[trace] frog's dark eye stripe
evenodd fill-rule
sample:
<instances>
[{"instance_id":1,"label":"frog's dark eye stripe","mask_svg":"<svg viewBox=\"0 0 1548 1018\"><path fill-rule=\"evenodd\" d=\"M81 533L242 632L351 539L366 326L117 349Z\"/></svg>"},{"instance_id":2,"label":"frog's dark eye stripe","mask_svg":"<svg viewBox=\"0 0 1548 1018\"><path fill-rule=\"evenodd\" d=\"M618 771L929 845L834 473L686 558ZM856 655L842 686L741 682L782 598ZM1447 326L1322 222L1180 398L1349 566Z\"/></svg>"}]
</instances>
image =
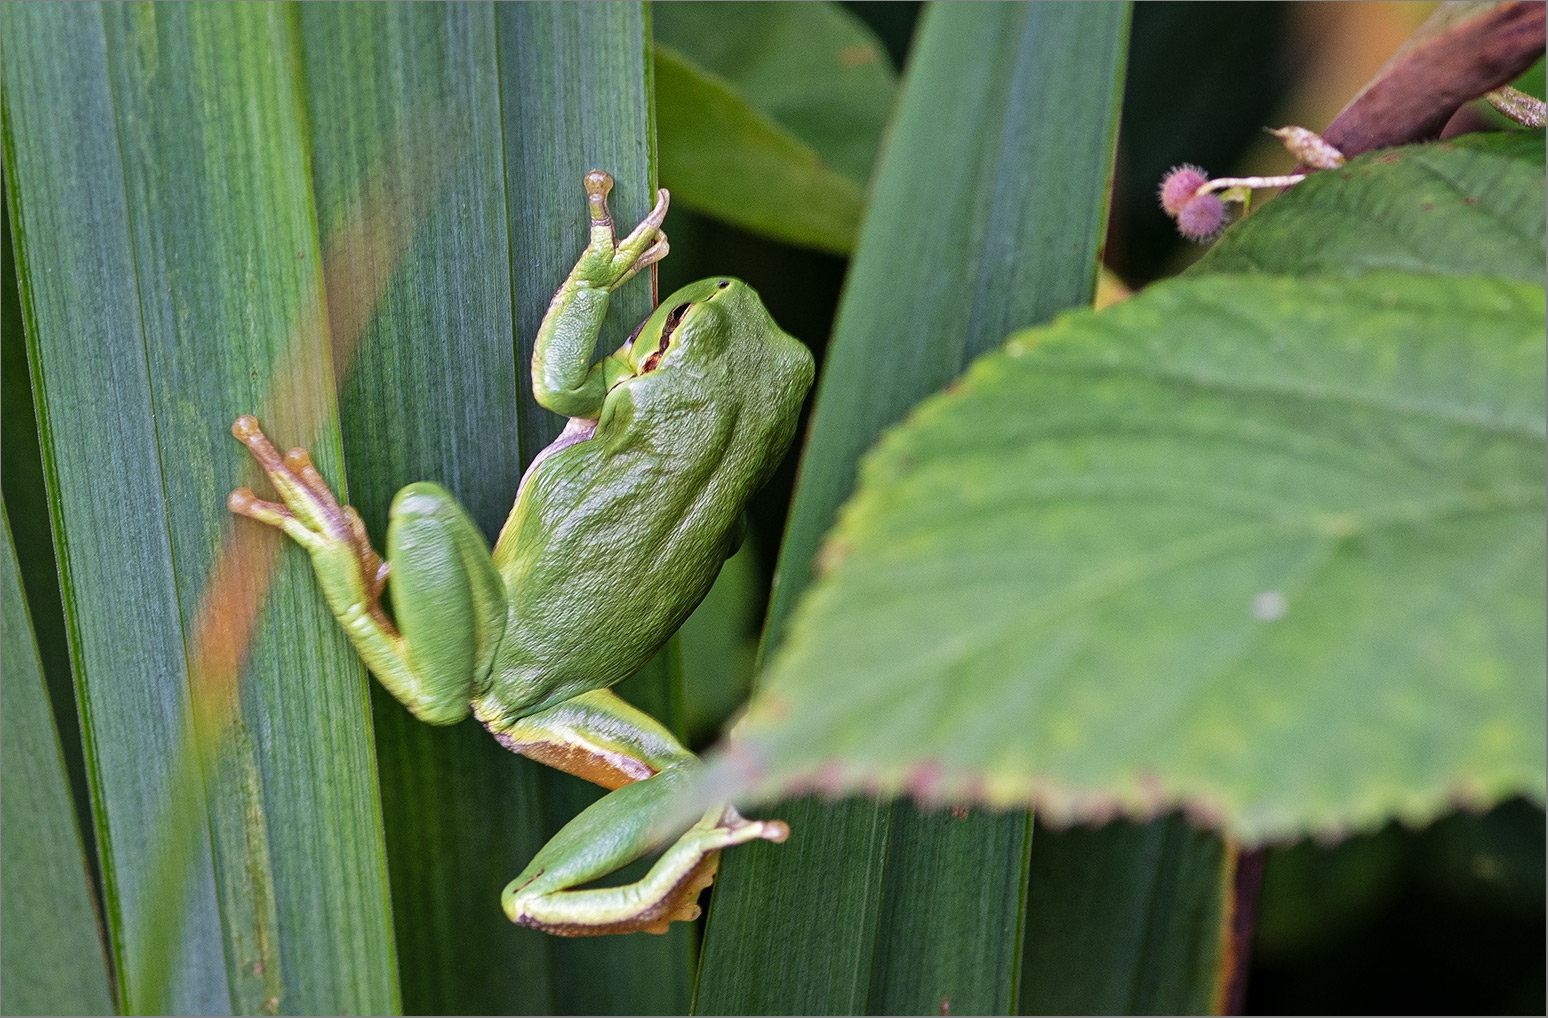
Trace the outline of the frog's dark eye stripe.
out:
<instances>
[{"instance_id":1,"label":"frog's dark eye stripe","mask_svg":"<svg viewBox=\"0 0 1548 1018\"><path fill-rule=\"evenodd\" d=\"M656 368L661 358L668 348L673 333L688 309L693 305L685 302L673 308L669 313L665 321L659 344L658 349L650 354L642 365L642 373L648 373Z\"/></svg>"}]
</instances>

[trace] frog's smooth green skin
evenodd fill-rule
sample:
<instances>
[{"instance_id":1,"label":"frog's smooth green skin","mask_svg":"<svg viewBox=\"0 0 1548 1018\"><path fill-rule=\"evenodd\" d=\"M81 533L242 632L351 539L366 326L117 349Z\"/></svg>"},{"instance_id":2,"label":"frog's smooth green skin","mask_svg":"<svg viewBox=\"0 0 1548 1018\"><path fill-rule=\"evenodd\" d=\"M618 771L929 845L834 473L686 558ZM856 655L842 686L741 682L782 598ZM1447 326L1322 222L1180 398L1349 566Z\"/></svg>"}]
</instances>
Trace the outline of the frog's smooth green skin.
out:
<instances>
[{"instance_id":1,"label":"frog's smooth green skin","mask_svg":"<svg viewBox=\"0 0 1548 1018\"><path fill-rule=\"evenodd\" d=\"M616 241L606 199L612 179L597 170L586 175L591 241L549 307L535 343L532 389L542 405L571 418L562 435L530 464L492 554L464 509L436 483L415 483L399 491L391 506L385 562L372 550L356 511L339 504L302 449L280 456L249 415L232 425L279 492L283 504L260 500L245 487L230 495L231 510L281 529L308 550L330 607L372 672L416 717L448 725L472 713L508 748L614 790L562 828L505 890L502 904L513 922L564 936L666 930L670 922L698 916L697 893L713 879L720 849L756 839L783 841L789 829L780 821L747 821L728 806L714 808L673 842L643 880L622 887L571 891L663 846L659 824L672 794L700 764L664 727L608 690L643 666L701 600L740 538L741 512L785 455L814 372L810 352L776 326L752 289L733 278L704 279L673 294L609 357L590 363L611 291L666 254L664 189L650 215L623 241ZM394 619L384 613L379 596L389 582Z\"/></svg>"}]
</instances>

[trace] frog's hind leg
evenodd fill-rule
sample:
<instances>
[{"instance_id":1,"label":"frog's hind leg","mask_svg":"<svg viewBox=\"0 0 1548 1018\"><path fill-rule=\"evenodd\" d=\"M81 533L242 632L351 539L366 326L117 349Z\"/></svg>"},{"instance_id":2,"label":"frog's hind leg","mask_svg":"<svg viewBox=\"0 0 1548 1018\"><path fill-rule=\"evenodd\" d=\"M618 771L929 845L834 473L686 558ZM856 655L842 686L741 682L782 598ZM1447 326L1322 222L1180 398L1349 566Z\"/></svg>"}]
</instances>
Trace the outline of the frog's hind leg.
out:
<instances>
[{"instance_id":1,"label":"frog's hind leg","mask_svg":"<svg viewBox=\"0 0 1548 1018\"><path fill-rule=\"evenodd\" d=\"M331 609L367 665L388 690L423 721L448 725L466 716L480 684L485 682L505 624L505 591L480 531L449 493L432 483L405 486L393 500L387 538L388 561L384 562L371 547L358 513L340 504L303 449L293 449L282 458L251 415L236 420L232 433L246 444L279 493L283 504L261 500L245 487L232 492L227 505L233 511L282 530L308 551ZM395 622L384 612L379 598L390 581Z\"/></svg>"},{"instance_id":2,"label":"frog's hind leg","mask_svg":"<svg viewBox=\"0 0 1548 1018\"><path fill-rule=\"evenodd\" d=\"M651 829L665 808L680 775L663 774L610 793L564 827L502 895L502 906L514 923L565 937L638 932L665 933L673 921L691 921L699 916L698 894L714 880L721 849L759 839L784 841L789 829L780 821L747 821L729 807L715 807L671 844L640 881L617 887L570 889L599 878L660 847L649 840Z\"/></svg>"},{"instance_id":3,"label":"frog's hind leg","mask_svg":"<svg viewBox=\"0 0 1548 1018\"><path fill-rule=\"evenodd\" d=\"M676 838L640 881L617 887L574 890L658 849L677 833L658 829L677 792L683 788L699 762L660 725L607 690L591 692L509 725L490 727L507 747L613 789L563 828L504 891L501 902L512 922L566 937L645 931L664 934L671 922L697 919L699 892L713 881L721 849L755 840L784 841L790 830L780 821L747 821L729 806L716 806Z\"/></svg>"}]
</instances>

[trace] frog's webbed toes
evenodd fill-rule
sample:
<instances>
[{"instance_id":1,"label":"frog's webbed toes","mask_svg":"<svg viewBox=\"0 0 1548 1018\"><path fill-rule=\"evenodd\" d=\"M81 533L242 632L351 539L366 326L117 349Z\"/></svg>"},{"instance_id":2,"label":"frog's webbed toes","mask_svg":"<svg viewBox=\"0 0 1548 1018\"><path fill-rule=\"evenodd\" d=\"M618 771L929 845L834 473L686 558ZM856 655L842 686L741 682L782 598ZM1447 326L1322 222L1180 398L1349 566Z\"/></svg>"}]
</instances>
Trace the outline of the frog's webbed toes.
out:
<instances>
[{"instance_id":1,"label":"frog's webbed toes","mask_svg":"<svg viewBox=\"0 0 1548 1018\"><path fill-rule=\"evenodd\" d=\"M658 236L665 237L659 232L669 208L670 200L670 192L663 187L657 190L657 199L651 211L642 221L638 229L655 228L658 232Z\"/></svg>"},{"instance_id":2,"label":"frog's webbed toes","mask_svg":"<svg viewBox=\"0 0 1548 1018\"><path fill-rule=\"evenodd\" d=\"M664 230L658 228L653 242L639 257L634 265L634 271L638 271L665 258L670 251L667 235Z\"/></svg>"},{"instance_id":3,"label":"frog's webbed toes","mask_svg":"<svg viewBox=\"0 0 1548 1018\"><path fill-rule=\"evenodd\" d=\"M666 934L671 923L677 921L693 921L701 915L701 909L697 902L701 892L712 884L717 873L721 849L755 840L767 840L778 843L786 840L790 832L788 825L781 821L747 821L731 807L726 807L718 824L706 833L710 836L699 841L702 857L641 920L638 930L659 934ZM714 849L704 850L708 845L717 845ZM631 932L635 930L621 930L617 932Z\"/></svg>"},{"instance_id":4,"label":"frog's webbed toes","mask_svg":"<svg viewBox=\"0 0 1548 1018\"><path fill-rule=\"evenodd\" d=\"M322 538L349 540L351 535L341 507L303 449L292 449L282 457L252 415L241 415L232 425L232 432L248 449L280 496L284 506L257 498L248 488L238 488L228 499L228 506L232 511L287 530L294 535L297 528L285 524L295 522Z\"/></svg>"},{"instance_id":5,"label":"frog's webbed toes","mask_svg":"<svg viewBox=\"0 0 1548 1018\"><path fill-rule=\"evenodd\" d=\"M282 457L252 415L242 415L232 424L232 434L246 446L280 495L281 503L263 500L246 487L236 488L228 498L228 507L232 512L281 529L311 551L338 542L350 546L375 597L386 579L386 566L370 544L360 517L352 507L342 506L303 448L292 448Z\"/></svg>"},{"instance_id":6,"label":"frog's webbed toes","mask_svg":"<svg viewBox=\"0 0 1548 1018\"><path fill-rule=\"evenodd\" d=\"M228 497L228 509L235 514L246 516L260 522L283 529L287 521L294 521L294 516L284 505L260 499L250 488L243 486L233 490Z\"/></svg>"},{"instance_id":7,"label":"frog's webbed toes","mask_svg":"<svg viewBox=\"0 0 1548 1018\"><path fill-rule=\"evenodd\" d=\"M640 916L639 931L661 934L667 933L672 922L693 922L703 913L697 901L701 892L712 884L718 871L719 851L707 853L657 907L650 909L651 914Z\"/></svg>"},{"instance_id":8,"label":"frog's webbed toes","mask_svg":"<svg viewBox=\"0 0 1548 1018\"><path fill-rule=\"evenodd\" d=\"M587 252L602 259L585 270L594 284L613 290L631 278L639 271L659 261L670 252L666 234L661 228L669 207L670 195L666 189L658 189L653 208L626 237L619 241L614 236L614 223L607 199L613 185L612 177L601 170L592 170L584 178L592 232L592 242Z\"/></svg>"},{"instance_id":9,"label":"frog's webbed toes","mask_svg":"<svg viewBox=\"0 0 1548 1018\"><path fill-rule=\"evenodd\" d=\"M740 844L753 840L766 840L776 843L782 843L788 838L790 831L788 824L779 820L746 820L734 807L726 806L723 810L717 829L725 831L735 839L727 844Z\"/></svg>"}]
</instances>

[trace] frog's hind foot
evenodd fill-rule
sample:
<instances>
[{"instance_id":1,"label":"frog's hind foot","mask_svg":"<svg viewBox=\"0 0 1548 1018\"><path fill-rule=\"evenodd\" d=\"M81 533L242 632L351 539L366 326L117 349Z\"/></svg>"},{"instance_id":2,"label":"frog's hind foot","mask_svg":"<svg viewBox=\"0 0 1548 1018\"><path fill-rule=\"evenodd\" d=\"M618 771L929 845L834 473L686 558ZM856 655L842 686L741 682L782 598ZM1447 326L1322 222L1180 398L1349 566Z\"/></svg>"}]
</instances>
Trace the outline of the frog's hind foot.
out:
<instances>
[{"instance_id":1,"label":"frog's hind foot","mask_svg":"<svg viewBox=\"0 0 1548 1018\"><path fill-rule=\"evenodd\" d=\"M293 448L282 457L252 415L242 415L232 424L232 433L248 448L281 497L282 504L261 499L245 486L235 489L227 499L230 511L280 529L311 551L333 542L349 546L360 563L360 571L374 603L379 597L388 576L388 566L371 546L360 516L351 506L341 505L303 448Z\"/></svg>"},{"instance_id":2,"label":"frog's hind foot","mask_svg":"<svg viewBox=\"0 0 1548 1018\"><path fill-rule=\"evenodd\" d=\"M503 903L508 916L519 925L561 936L586 936L640 932L666 934L672 922L696 920L701 914L698 895L715 880L721 849L757 840L785 841L790 827L781 821L748 821L729 806L710 812L666 851L641 881L623 887L539 892L542 873L521 888L507 887Z\"/></svg>"},{"instance_id":3,"label":"frog's hind foot","mask_svg":"<svg viewBox=\"0 0 1548 1018\"><path fill-rule=\"evenodd\" d=\"M697 902L702 891L712 885L716 876L721 852L717 849L708 852L664 898L655 913L660 918L640 927L643 931L658 934L667 933L671 923L677 921L692 922L702 914ZM726 839L725 847L760 839L780 843L788 838L789 826L781 821L747 821L733 808L728 806L712 833Z\"/></svg>"}]
</instances>

